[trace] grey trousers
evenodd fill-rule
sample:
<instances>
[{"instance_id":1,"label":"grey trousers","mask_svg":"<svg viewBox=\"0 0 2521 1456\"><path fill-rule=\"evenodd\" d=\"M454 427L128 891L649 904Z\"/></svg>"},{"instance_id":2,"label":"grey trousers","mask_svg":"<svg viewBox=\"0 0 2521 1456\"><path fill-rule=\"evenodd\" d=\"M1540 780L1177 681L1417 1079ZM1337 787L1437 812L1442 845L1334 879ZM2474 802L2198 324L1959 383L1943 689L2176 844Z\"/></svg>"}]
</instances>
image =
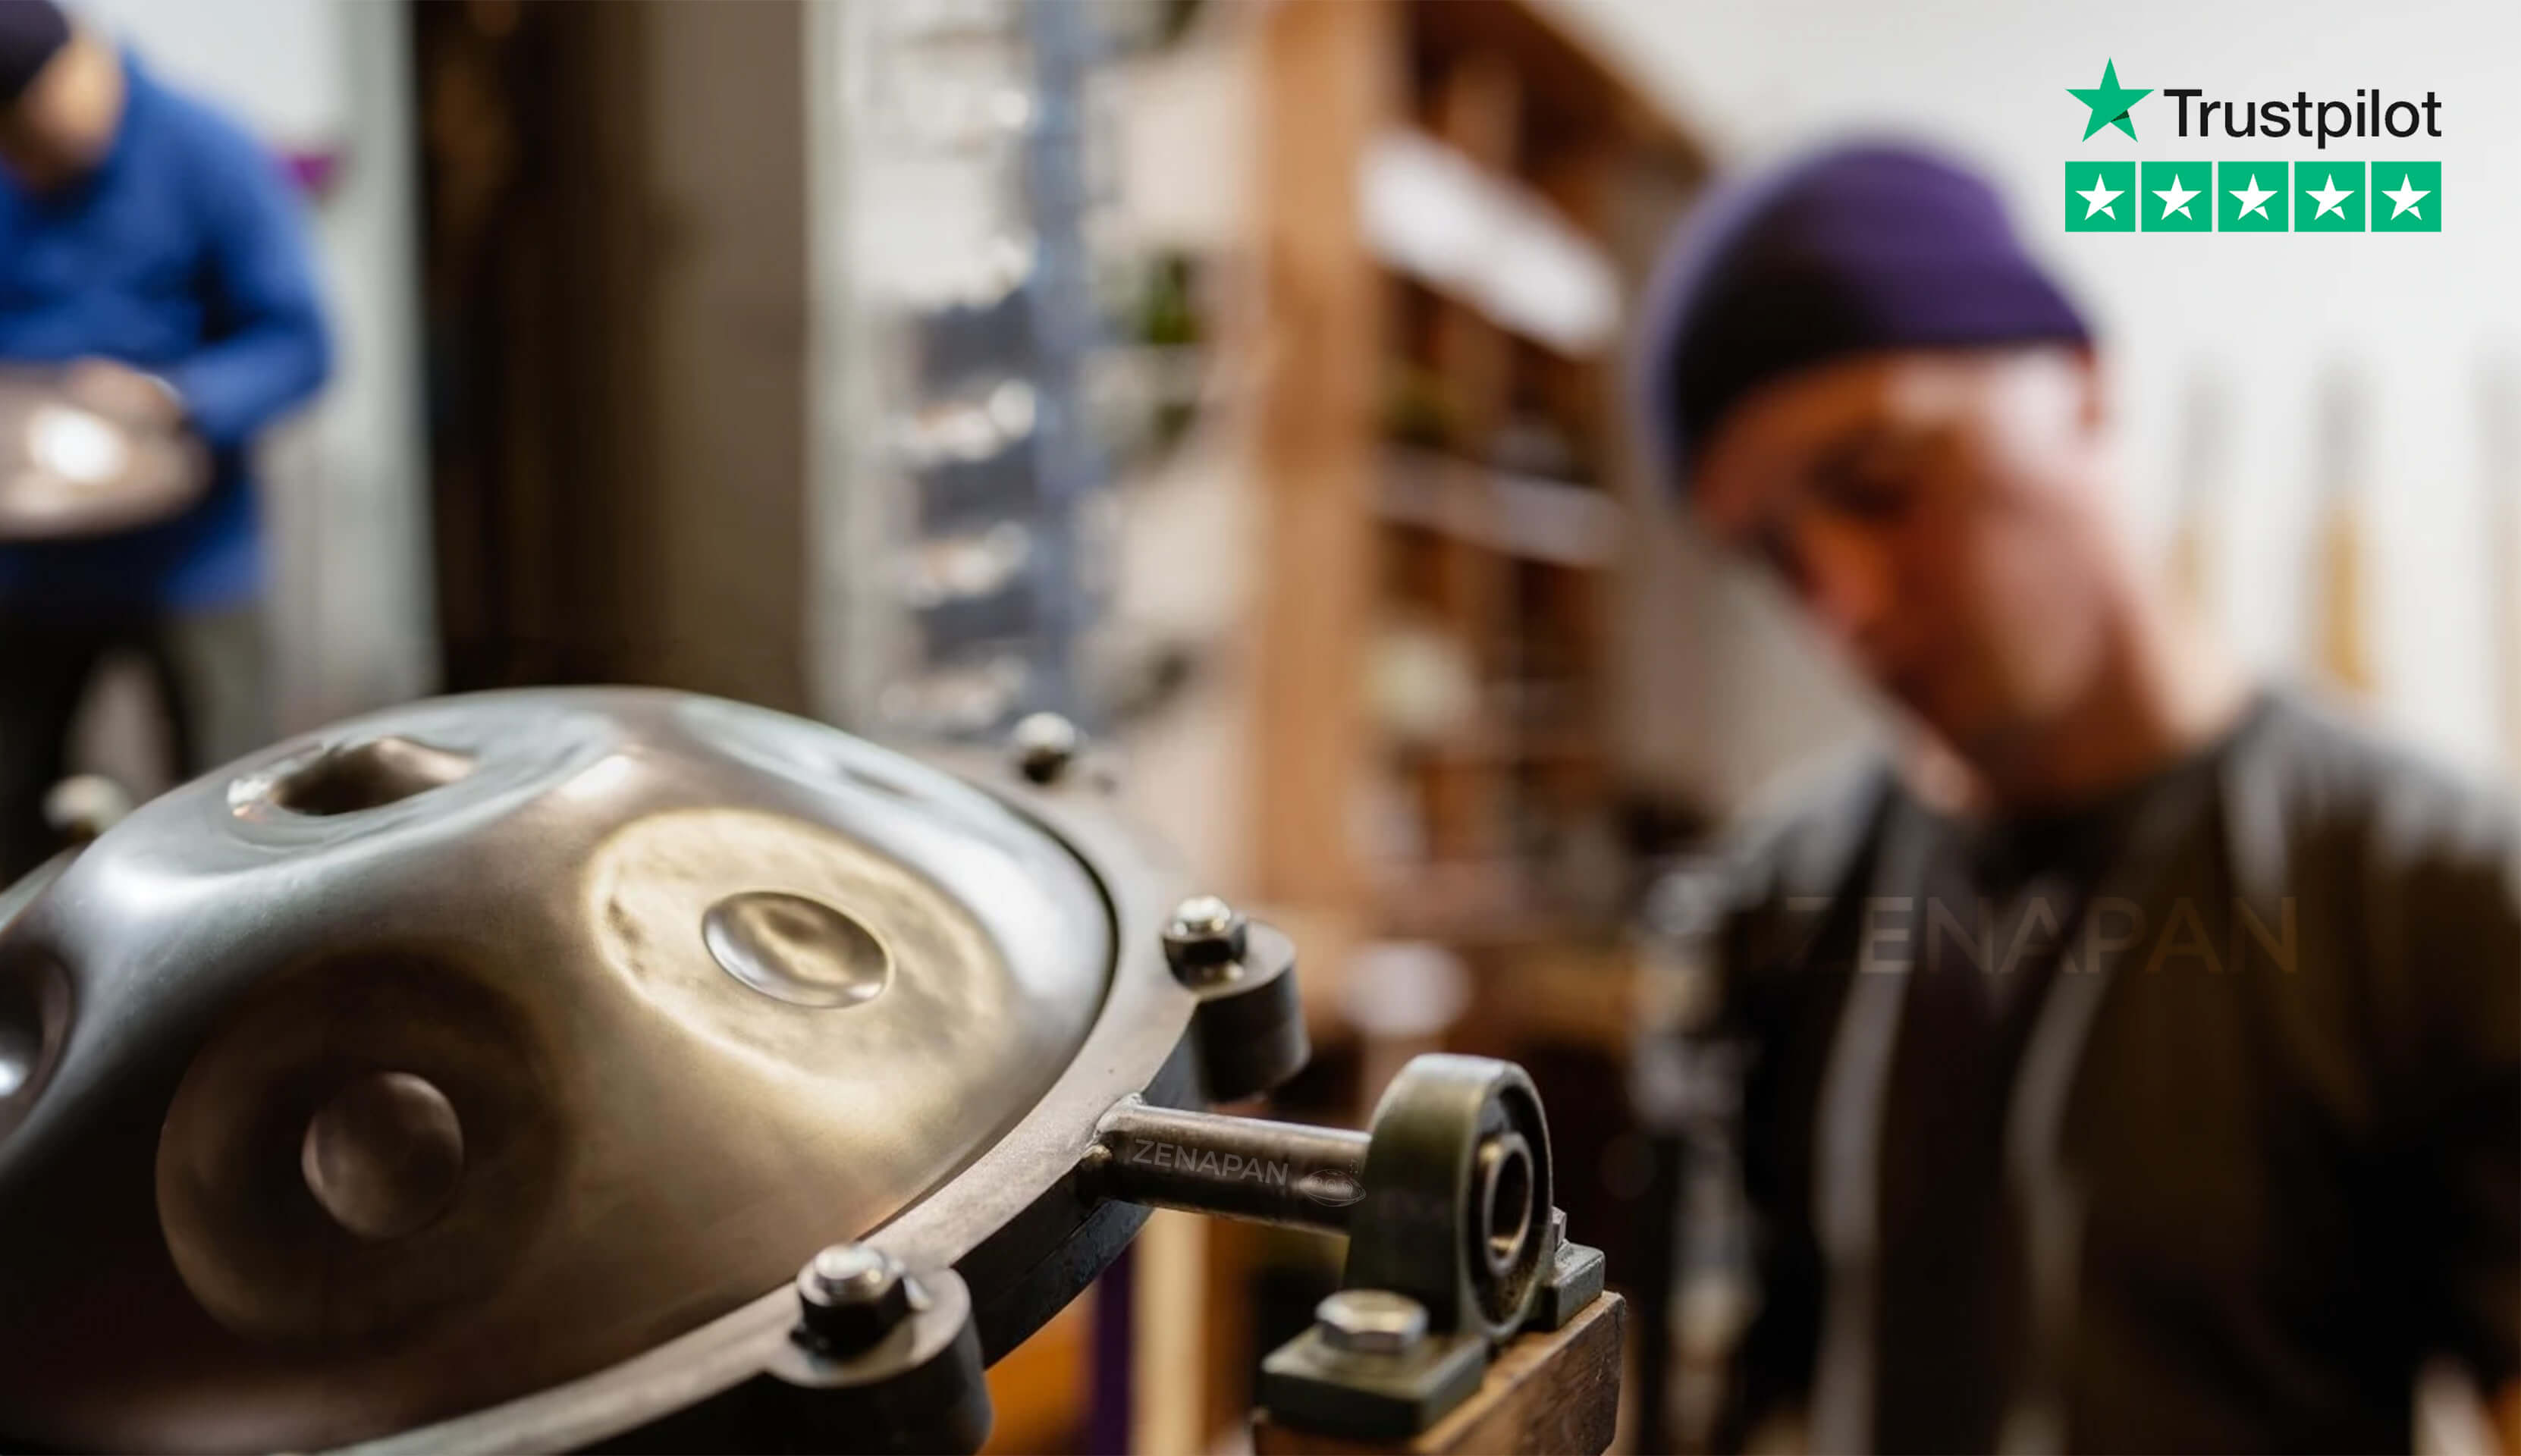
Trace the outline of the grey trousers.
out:
<instances>
[{"instance_id":1,"label":"grey trousers","mask_svg":"<svg viewBox=\"0 0 2521 1456\"><path fill-rule=\"evenodd\" d=\"M146 664L167 708L176 778L191 777L269 742L268 653L258 605L108 624L64 625L0 614L0 885L15 880L60 847L41 815L44 796L68 770L69 733L98 668L114 653L132 652Z\"/></svg>"}]
</instances>

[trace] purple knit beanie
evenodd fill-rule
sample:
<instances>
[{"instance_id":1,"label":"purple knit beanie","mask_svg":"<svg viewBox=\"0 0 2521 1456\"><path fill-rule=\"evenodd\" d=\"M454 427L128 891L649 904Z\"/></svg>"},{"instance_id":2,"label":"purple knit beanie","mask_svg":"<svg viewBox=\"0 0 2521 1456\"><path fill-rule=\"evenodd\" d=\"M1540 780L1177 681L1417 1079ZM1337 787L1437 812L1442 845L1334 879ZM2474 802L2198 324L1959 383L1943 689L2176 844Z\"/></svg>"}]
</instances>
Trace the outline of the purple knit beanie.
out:
<instances>
[{"instance_id":1,"label":"purple knit beanie","mask_svg":"<svg viewBox=\"0 0 2521 1456\"><path fill-rule=\"evenodd\" d=\"M0 108L14 106L43 68L70 38L70 25L65 13L49 0L0 0Z\"/></svg>"},{"instance_id":2,"label":"purple knit beanie","mask_svg":"<svg viewBox=\"0 0 2521 1456\"><path fill-rule=\"evenodd\" d=\"M1679 227L1649 291L1632 376L1634 407L1670 479L1683 487L1708 437L1728 409L1761 386L1786 375L1847 356L1892 349L2090 340L2083 317L2022 249L1994 191L1971 171L1925 149L1894 141L1836 146L1717 187Z\"/></svg>"}]
</instances>

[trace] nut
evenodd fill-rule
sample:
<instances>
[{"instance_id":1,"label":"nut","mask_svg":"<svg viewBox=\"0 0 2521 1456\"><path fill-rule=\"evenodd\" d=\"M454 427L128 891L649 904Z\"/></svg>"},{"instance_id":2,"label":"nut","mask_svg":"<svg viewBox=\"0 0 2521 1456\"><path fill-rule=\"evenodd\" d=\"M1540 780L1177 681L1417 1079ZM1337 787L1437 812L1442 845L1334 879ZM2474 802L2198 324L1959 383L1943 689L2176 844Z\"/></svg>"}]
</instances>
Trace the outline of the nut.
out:
<instances>
[{"instance_id":1,"label":"nut","mask_svg":"<svg viewBox=\"0 0 2521 1456\"><path fill-rule=\"evenodd\" d=\"M1316 1306L1316 1318L1327 1343L1345 1352L1358 1354L1398 1355L1415 1348L1427 1337L1428 1310L1416 1299L1387 1290L1348 1289L1335 1292Z\"/></svg>"},{"instance_id":2,"label":"nut","mask_svg":"<svg viewBox=\"0 0 2521 1456\"><path fill-rule=\"evenodd\" d=\"M909 1285L898 1263L881 1251L859 1243L828 1246L809 1261L797 1279L801 1309L800 1337L803 1342L833 1354L852 1353L872 1347L910 1314Z\"/></svg>"},{"instance_id":3,"label":"nut","mask_svg":"<svg viewBox=\"0 0 2521 1456\"><path fill-rule=\"evenodd\" d=\"M130 812L133 806L130 795L117 782L99 774L76 774L55 783L43 801L43 817L48 828L65 841L80 844L94 840Z\"/></svg>"},{"instance_id":4,"label":"nut","mask_svg":"<svg viewBox=\"0 0 2521 1456\"><path fill-rule=\"evenodd\" d=\"M1054 712L1034 712L1018 721L1013 731L1012 742L1018 770L1032 783L1048 786L1065 776L1080 751L1083 736L1071 720Z\"/></svg>"},{"instance_id":5,"label":"nut","mask_svg":"<svg viewBox=\"0 0 2521 1456\"><path fill-rule=\"evenodd\" d=\"M1247 920L1222 898L1208 893L1187 899L1178 904L1163 934L1167 960L1178 978L1188 981L1212 980L1243 960L1248 948Z\"/></svg>"}]
</instances>

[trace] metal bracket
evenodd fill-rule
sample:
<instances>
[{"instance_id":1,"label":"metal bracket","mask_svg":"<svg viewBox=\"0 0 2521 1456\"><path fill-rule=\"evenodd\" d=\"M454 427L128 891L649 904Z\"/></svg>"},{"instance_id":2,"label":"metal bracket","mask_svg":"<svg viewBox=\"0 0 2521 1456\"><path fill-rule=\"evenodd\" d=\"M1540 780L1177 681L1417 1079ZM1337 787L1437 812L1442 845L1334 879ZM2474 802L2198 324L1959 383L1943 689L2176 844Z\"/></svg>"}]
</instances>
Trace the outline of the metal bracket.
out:
<instances>
[{"instance_id":1,"label":"metal bracket","mask_svg":"<svg viewBox=\"0 0 2521 1456\"><path fill-rule=\"evenodd\" d=\"M1263 1360L1260 1395L1276 1421L1360 1438L1401 1437L1427 1429L1479 1389L1496 1345L1525 1329L1559 1330L1603 1292L1601 1253L1564 1241L1565 1216L1553 1205L1550 1143L1538 1094L1521 1068L1490 1059L1434 1054L1413 1060L1391 1083L1366 1133L1156 1107L1133 1095L1109 1110L1078 1168L1090 1196L1348 1234L1344 1288L1319 1305L1316 1324ZM1182 901L1163 934L1168 962L1178 980L1203 998L1193 1028L1210 1096L1229 1100L1271 1086L1302 1066L1308 1052L1295 991L1293 944L1271 928L1250 922L1214 895Z\"/></svg>"},{"instance_id":2,"label":"metal bracket","mask_svg":"<svg viewBox=\"0 0 2521 1456\"><path fill-rule=\"evenodd\" d=\"M1600 1250L1568 1242L1561 1237L1551 1270L1542 1282L1523 1329L1553 1332L1563 1328L1605 1291L1607 1265ZM1553 1220L1563 1229L1564 1213L1553 1209Z\"/></svg>"},{"instance_id":3,"label":"metal bracket","mask_svg":"<svg viewBox=\"0 0 2521 1456\"><path fill-rule=\"evenodd\" d=\"M1552 1169L1548 1137L1537 1094L1523 1069L1498 1060L1439 1054L1414 1058L1392 1082L1377 1108L1362 1178L1364 1194L1352 1221L1344 1286L1397 1291L1426 1303L1433 1329L1469 1331L1498 1342L1523 1324L1544 1272L1552 1267L1560 1229L1552 1219Z\"/></svg>"},{"instance_id":4,"label":"metal bracket","mask_svg":"<svg viewBox=\"0 0 2521 1456\"><path fill-rule=\"evenodd\" d=\"M868 1245L840 1245L819 1253L799 1276L801 1318L788 1342L770 1362L766 1374L798 1392L785 1403L821 1449L890 1453L977 1450L987 1437L993 1419L968 1286L950 1269L906 1272Z\"/></svg>"},{"instance_id":5,"label":"metal bracket","mask_svg":"<svg viewBox=\"0 0 2521 1456\"><path fill-rule=\"evenodd\" d=\"M1177 979L1200 998L1193 1028L1207 1097L1214 1102L1235 1102L1274 1088L1302 1069L1311 1057L1295 972L1297 954L1292 939L1267 924L1249 921L1216 896L1198 896L1181 902L1164 934L1167 959Z\"/></svg>"},{"instance_id":6,"label":"metal bracket","mask_svg":"<svg viewBox=\"0 0 2521 1456\"><path fill-rule=\"evenodd\" d=\"M1391 1353L1343 1349L1336 1333L1319 1323L1264 1357L1258 1396L1272 1419L1287 1425L1365 1438L1400 1437L1426 1430L1477 1391L1489 1364L1490 1350L1485 1338L1470 1333L1421 1340L1412 1347Z\"/></svg>"}]
</instances>

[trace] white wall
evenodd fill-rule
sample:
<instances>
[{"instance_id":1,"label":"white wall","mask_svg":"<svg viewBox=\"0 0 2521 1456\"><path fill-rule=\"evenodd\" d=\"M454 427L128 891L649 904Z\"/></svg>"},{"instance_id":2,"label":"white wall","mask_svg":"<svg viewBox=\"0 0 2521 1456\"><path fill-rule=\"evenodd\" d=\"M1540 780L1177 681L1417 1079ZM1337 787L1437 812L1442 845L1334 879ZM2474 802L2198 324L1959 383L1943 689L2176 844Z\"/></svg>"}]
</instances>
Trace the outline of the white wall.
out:
<instances>
[{"instance_id":1,"label":"white wall","mask_svg":"<svg viewBox=\"0 0 2521 1456\"><path fill-rule=\"evenodd\" d=\"M342 61L342 0L71 0L72 8L138 47L144 60L163 77L212 97L268 141L298 149L333 140L344 126L351 90Z\"/></svg>"},{"instance_id":2,"label":"white wall","mask_svg":"<svg viewBox=\"0 0 2521 1456\"><path fill-rule=\"evenodd\" d=\"M272 527L272 609L281 728L294 729L428 691L435 673L421 402L414 124L406 9L381 0L78 0L74 7L134 46L158 75L219 103L276 151L337 154L341 161L331 193L311 205L318 259L338 344L336 379L315 406L268 443L264 484Z\"/></svg>"},{"instance_id":3,"label":"white wall","mask_svg":"<svg viewBox=\"0 0 2521 1456\"><path fill-rule=\"evenodd\" d=\"M2514 731L2500 719L2490 575L2517 564L2510 547L2489 540L2480 377L2490 360L2521 352L2521 6L2320 0L2222 6L2163 0L2080 7L1987 0L1905 6L1869 0L1562 0L1562 12L1735 160L1855 128L1884 124L1949 144L1980 159L2008 194L2024 233L2054 261L2107 336L2126 415L2131 501L2145 527L2164 533L2174 515L2184 393L2206 373L2224 381L2235 419L2210 601L2231 640L2260 664L2307 668L2321 380L2349 366L2367 392L2373 614L2366 624L2380 675L2379 712L2424 741L2479 766L2502 766ZM2331 156L2443 161L2447 226L2440 236L2170 236L2063 233L2062 163L2085 156L2167 159L2317 156L2298 140L2204 143L2176 136L2173 105L2156 95L2135 109L2139 143L2110 133L2081 141L2084 111L2064 89L2094 85L2106 58L2131 87L2201 86L2209 97L2351 96L2359 86L2441 99L2442 139L2332 141Z\"/></svg>"}]
</instances>

